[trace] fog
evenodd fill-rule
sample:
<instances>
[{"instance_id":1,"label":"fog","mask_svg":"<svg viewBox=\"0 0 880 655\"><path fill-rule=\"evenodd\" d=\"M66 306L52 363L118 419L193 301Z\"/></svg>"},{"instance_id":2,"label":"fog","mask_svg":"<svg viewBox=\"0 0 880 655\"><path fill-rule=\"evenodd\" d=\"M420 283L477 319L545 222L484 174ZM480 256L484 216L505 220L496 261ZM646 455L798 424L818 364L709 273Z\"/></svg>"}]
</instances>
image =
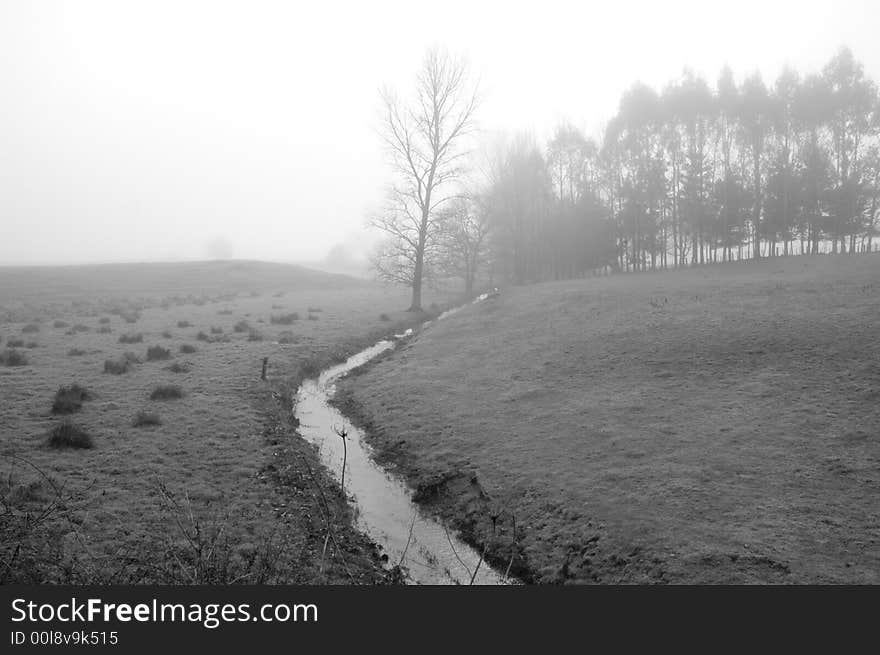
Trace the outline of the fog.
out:
<instances>
[{"instance_id":1,"label":"fog","mask_svg":"<svg viewBox=\"0 0 880 655\"><path fill-rule=\"evenodd\" d=\"M688 66L714 83L724 63L741 73L759 70L770 82L787 63L802 71L817 71L842 44L848 44L873 78L880 76L879 8L869 2L737 2L713 12L704 2L525 3L451 2L290 3L248 2L3 2L0 17L0 264L177 260L232 257L287 261L315 261L340 244L361 255L376 237L365 230L365 214L380 204L388 175L378 137L379 88L384 84L407 88L428 46L439 43L467 57L484 99L477 118L485 133L528 129L543 138L563 119L594 135L614 112L622 92L637 80L659 88Z\"/></svg>"}]
</instances>

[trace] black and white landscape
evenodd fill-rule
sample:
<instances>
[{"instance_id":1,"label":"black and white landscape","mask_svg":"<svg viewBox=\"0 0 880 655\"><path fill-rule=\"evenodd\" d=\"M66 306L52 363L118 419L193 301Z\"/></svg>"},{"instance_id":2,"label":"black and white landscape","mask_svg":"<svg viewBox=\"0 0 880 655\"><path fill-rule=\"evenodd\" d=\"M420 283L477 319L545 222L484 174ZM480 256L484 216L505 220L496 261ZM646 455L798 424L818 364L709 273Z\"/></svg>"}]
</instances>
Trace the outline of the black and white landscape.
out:
<instances>
[{"instance_id":1,"label":"black and white landscape","mask_svg":"<svg viewBox=\"0 0 880 655\"><path fill-rule=\"evenodd\" d=\"M726 8L694 1L499 4L450 3L114 2L8 2L0 6L0 469L0 584L877 584L880 579L880 11L873 2L742 2Z\"/></svg>"}]
</instances>

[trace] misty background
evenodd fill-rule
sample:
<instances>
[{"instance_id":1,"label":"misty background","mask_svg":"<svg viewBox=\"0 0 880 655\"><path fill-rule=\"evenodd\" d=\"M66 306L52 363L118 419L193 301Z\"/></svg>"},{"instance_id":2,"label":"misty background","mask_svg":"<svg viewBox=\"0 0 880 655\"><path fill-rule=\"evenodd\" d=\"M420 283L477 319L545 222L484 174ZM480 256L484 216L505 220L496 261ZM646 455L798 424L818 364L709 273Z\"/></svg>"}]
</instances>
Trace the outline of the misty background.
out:
<instances>
[{"instance_id":1,"label":"misty background","mask_svg":"<svg viewBox=\"0 0 880 655\"><path fill-rule=\"evenodd\" d=\"M427 46L438 43L466 56L482 91L479 124L485 136L524 129L545 140L562 120L594 136L614 114L623 92L638 80L658 89L688 68L712 81L726 64L741 78L756 70L772 81L787 64L801 71L818 71L842 44L847 44L872 78L880 77L879 10L873 2L742 2L711 7L701 2L540 3L500 3L446 2L441 6L413 2L323 3L319 6L266 2L3 2L0 9L0 237L0 265L242 258L310 262L333 256L361 260L380 237L365 228L365 216L380 206L389 176L378 135L380 86L409 86Z\"/></svg>"}]
</instances>

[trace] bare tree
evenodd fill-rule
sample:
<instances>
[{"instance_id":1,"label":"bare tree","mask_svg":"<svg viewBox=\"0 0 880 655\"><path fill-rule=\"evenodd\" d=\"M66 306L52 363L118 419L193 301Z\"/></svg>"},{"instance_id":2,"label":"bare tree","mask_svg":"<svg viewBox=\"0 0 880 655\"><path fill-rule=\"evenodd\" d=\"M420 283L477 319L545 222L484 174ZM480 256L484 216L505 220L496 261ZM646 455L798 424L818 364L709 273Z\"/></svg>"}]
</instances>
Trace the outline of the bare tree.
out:
<instances>
[{"instance_id":1,"label":"bare tree","mask_svg":"<svg viewBox=\"0 0 880 655\"><path fill-rule=\"evenodd\" d=\"M370 223L389 236L377 252L373 262L378 274L387 280L409 284L412 289L411 311L421 310L422 283L428 271L444 214L442 205L455 196L455 182L462 176L467 141L474 128L474 115L478 101L476 88L469 82L467 64L436 47L427 52L416 81L415 95L411 102L405 103L390 89L382 90L383 120L381 135L396 179L389 189L389 201L384 211L371 219Z\"/></svg>"},{"instance_id":2,"label":"bare tree","mask_svg":"<svg viewBox=\"0 0 880 655\"><path fill-rule=\"evenodd\" d=\"M486 262L489 249L489 228L488 211L479 198L462 196L449 203L446 218L443 222L439 239L441 268L443 273L464 279L466 296L472 295L477 275Z\"/></svg>"}]
</instances>

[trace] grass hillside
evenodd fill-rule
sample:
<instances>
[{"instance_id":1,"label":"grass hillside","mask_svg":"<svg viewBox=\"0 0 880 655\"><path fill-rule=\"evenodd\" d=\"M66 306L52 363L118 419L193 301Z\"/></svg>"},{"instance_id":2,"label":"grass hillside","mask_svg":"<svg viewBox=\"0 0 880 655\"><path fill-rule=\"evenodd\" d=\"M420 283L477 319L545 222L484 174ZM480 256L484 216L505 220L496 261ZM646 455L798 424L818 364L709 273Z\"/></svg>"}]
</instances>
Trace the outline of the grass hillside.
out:
<instances>
[{"instance_id":1,"label":"grass hillside","mask_svg":"<svg viewBox=\"0 0 880 655\"><path fill-rule=\"evenodd\" d=\"M524 577L545 582L880 582L880 525L877 520L880 479L880 256L802 257L744 265L724 265L661 274L623 275L514 288L431 326L408 345L342 383L338 402L369 428L380 456L398 465L426 505L448 517L476 544L488 543L497 560L507 562L512 546Z\"/></svg>"},{"instance_id":2,"label":"grass hillside","mask_svg":"<svg viewBox=\"0 0 880 655\"><path fill-rule=\"evenodd\" d=\"M29 299L55 299L85 294L91 297L110 296L130 298L141 295L208 294L246 292L275 289L321 290L348 288L369 283L343 275L323 272L296 265L242 260L169 263L144 263L62 266L0 267L0 304Z\"/></svg>"}]
</instances>

